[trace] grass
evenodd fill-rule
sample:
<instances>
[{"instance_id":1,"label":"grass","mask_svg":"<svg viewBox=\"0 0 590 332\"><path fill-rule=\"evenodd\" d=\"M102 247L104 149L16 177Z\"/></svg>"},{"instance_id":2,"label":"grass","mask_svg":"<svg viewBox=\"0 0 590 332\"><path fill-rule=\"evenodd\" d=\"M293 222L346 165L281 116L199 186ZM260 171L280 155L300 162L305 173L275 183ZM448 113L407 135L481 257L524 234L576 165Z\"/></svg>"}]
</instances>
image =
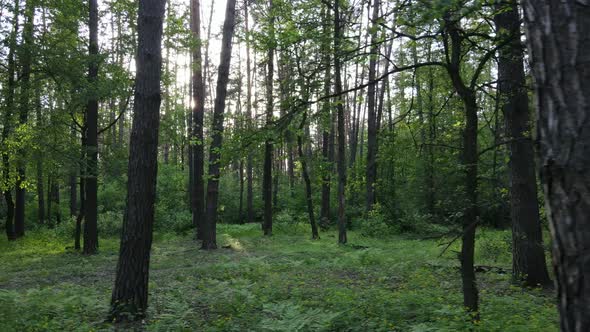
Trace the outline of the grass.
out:
<instances>
[{"instance_id":1,"label":"grass","mask_svg":"<svg viewBox=\"0 0 590 332\"><path fill-rule=\"evenodd\" d=\"M307 227L277 225L273 238L262 238L258 225L229 226L219 225L217 242L224 248L209 252L199 250L189 236L157 234L153 246L150 276L150 307L143 327L149 331L457 331L472 329L478 331L558 331L558 323L553 294L544 291L520 288L511 284L509 275L491 271L477 274L480 291L481 320L473 326L461 307L460 278L454 245L440 258L442 246L435 240L420 240L397 236L380 239L363 237L353 231L349 233L349 245L338 246L334 232L323 233L320 241L309 240ZM37 231L16 242L0 241L0 331L82 331L113 330L113 326L105 322L118 252L118 240L111 238L101 239L99 255L89 257L82 256L70 249L71 241L51 231ZM494 231L479 232L477 263L510 268L510 256L504 240L509 233Z\"/></svg>"}]
</instances>

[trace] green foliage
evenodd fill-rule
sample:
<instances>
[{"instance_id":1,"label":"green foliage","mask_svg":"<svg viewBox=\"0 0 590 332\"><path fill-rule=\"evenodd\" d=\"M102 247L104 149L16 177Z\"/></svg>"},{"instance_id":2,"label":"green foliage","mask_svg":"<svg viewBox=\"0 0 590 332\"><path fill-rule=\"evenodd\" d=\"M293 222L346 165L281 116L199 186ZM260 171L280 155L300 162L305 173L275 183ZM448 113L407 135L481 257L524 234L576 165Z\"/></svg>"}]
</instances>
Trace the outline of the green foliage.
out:
<instances>
[{"instance_id":1,"label":"green foliage","mask_svg":"<svg viewBox=\"0 0 590 332\"><path fill-rule=\"evenodd\" d=\"M323 232L321 240L310 240L308 227L293 227L300 231L285 233L286 228L275 228L273 238L262 237L259 224L239 225L220 224L218 228L219 245L225 248L210 252L199 250L191 236L155 233L150 272L150 305L146 321L138 327L151 331L197 330L204 331L480 331L558 331L558 319L552 294L511 286L509 275L490 272L477 274L478 282L481 292L481 320L474 327L463 310L458 263L451 251L438 258L441 248L433 240L415 240L393 235L386 239L365 236L354 231L349 232L349 246L336 245L335 232ZM109 330L114 327L104 322L117 259L118 239L101 238L99 255L88 257L71 252L71 239L61 234L60 228L32 232L25 238L15 242L0 240L0 331L74 331ZM494 264L509 269L509 252L498 251L499 259L478 257L482 264ZM505 232L487 230L478 234L480 243L494 243L505 236Z\"/></svg>"}]
</instances>

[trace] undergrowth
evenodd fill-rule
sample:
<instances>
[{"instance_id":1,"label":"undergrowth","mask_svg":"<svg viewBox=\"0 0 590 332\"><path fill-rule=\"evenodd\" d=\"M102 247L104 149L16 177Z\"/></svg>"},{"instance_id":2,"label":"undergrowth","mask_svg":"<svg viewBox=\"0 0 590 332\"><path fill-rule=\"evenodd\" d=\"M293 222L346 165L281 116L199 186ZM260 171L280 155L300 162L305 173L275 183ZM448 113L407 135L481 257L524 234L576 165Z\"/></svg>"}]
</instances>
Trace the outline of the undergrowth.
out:
<instances>
[{"instance_id":1,"label":"undergrowth","mask_svg":"<svg viewBox=\"0 0 590 332\"><path fill-rule=\"evenodd\" d=\"M479 233L476 262L503 268L477 274L481 297L481 321L472 324L462 308L460 277L455 243L439 258L445 240L421 240L391 235L384 239L377 239L358 232L350 232L348 246L338 246L334 232L323 232L320 240L311 241L306 223L295 223L287 227L278 226L272 238L262 237L259 225L219 225L218 234L219 250L208 252L199 250L191 235L156 234L153 247L150 277L150 305L147 318L141 326L149 331L464 331L558 331L557 314L552 293L511 285L509 273L500 272L510 268L510 255L504 232L487 230ZM71 249L71 241L55 230L30 232L25 239L14 242L0 240L0 331L85 331L114 330L113 326L105 322L118 252L118 241L113 238L101 238L99 255L84 257Z\"/></svg>"}]
</instances>

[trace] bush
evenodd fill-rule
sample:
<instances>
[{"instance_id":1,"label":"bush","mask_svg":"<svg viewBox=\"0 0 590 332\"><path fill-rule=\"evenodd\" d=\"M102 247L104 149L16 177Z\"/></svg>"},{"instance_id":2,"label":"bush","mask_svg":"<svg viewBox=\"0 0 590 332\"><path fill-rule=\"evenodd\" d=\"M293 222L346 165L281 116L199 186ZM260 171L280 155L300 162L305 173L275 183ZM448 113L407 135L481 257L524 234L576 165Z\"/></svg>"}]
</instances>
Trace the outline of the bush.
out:
<instances>
[{"instance_id":1,"label":"bush","mask_svg":"<svg viewBox=\"0 0 590 332\"><path fill-rule=\"evenodd\" d=\"M119 211L107 211L98 214L98 232L99 236L118 236L121 234L121 230L123 221L123 213ZM75 220L74 223L75 226Z\"/></svg>"},{"instance_id":2,"label":"bush","mask_svg":"<svg viewBox=\"0 0 590 332\"><path fill-rule=\"evenodd\" d=\"M367 218L361 222L359 229L360 233L364 236L373 237L388 235L399 233L399 228L395 225L390 222L388 223L380 205L376 204L373 209L369 214Z\"/></svg>"}]
</instances>

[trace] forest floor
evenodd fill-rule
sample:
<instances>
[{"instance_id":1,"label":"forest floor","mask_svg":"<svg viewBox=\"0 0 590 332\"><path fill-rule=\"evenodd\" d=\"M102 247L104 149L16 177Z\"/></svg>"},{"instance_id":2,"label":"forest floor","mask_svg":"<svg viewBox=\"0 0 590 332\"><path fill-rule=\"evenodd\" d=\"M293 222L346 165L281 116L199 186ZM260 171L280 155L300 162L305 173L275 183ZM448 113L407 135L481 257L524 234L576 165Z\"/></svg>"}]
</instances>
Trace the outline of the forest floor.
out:
<instances>
[{"instance_id":1,"label":"forest floor","mask_svg":"<svg viewBox=\"0 0 590 332\"><path fill-rule=\"evenodd\" d=\"M312 241L305 226L276 226L273 238L263 238L258 225L218 225L219 251L201 251L189 235L155 234L150 273L150 305L147 319L142 324L145 329L159 331L459 331L472 329L478 331L558 331L558 318L552 292L518 287L510 283L510 255L506 240L509 232L478 230L477 265L495 266L477 274L480 291L481 320L473 325L463 312L456 242L441 256L445 240L422 240L405 236L376 239L349 232L349 245L338 246L334 232L323 233L320 240ZM112 330L114 326L104 321L108 308L118 252L118 239L100 239L100 254L90 257L82 256L70 249L71 241L51 231L29 232L24 239L11 243L0 239L0 331L69 331Z\"/></svg>"}]
</instances>

